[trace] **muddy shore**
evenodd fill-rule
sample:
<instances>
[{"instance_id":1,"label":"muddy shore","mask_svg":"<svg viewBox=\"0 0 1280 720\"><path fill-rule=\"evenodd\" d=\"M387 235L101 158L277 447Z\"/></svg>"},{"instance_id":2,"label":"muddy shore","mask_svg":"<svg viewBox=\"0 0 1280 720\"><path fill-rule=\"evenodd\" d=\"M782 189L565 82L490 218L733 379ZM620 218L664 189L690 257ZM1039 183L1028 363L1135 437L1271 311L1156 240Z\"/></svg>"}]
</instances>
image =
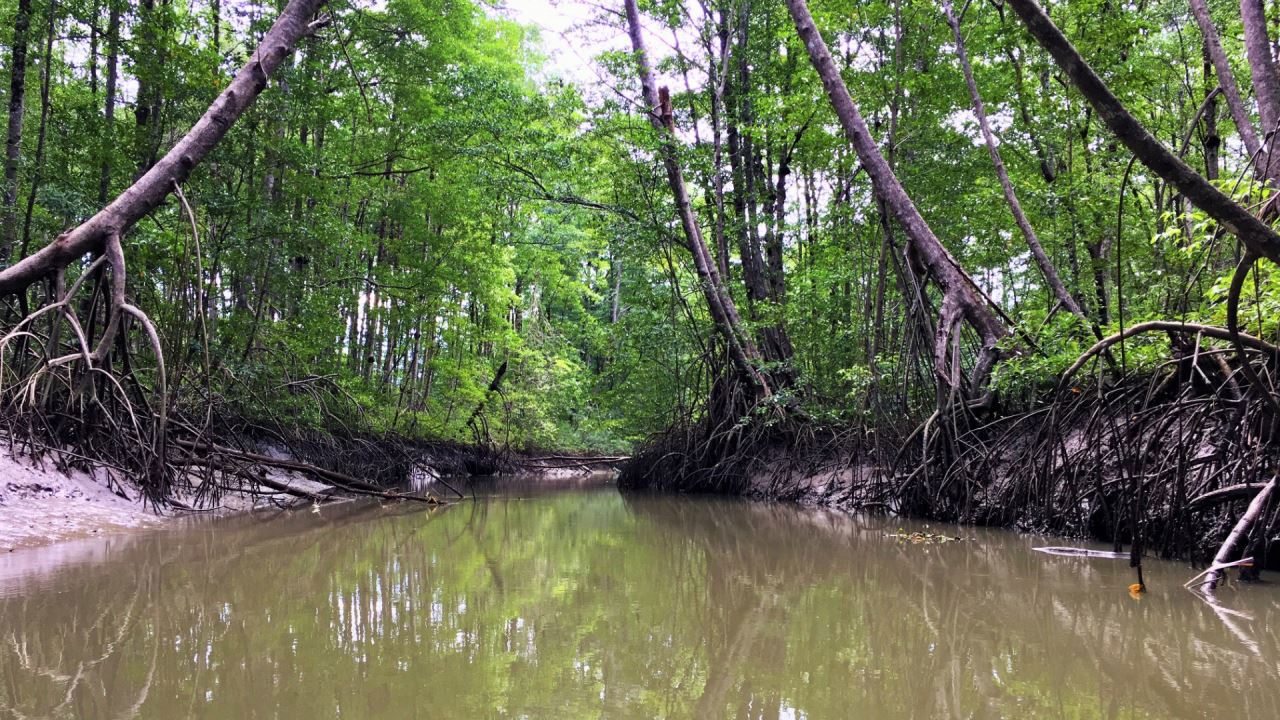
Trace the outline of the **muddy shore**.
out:
<instances>
[{"instance_id":1,"label":"muddy shore","mask_svg":"<svg viewBox=\"0 0 1280 720\"><path fill-rule=\"evenodd\" d=\"M61 471L49 460L37 460L23 456L15 457L6 451L0 453L0 553L111 533L119 533L159 527L183 518L238 513L294 499L284 494L234 491L223 491L216 504L200 506L188 497L175 497L176 502L198 509L187 511L175 506L158 508L148 503L136 488L112 482L104 472L90 473L78 470ZM275 473L272 479L305 490L319 490L319 484L291 473Z\"/></svg>"},{"instance_id":2,"label":"muddy shore","mask_svg":"<svg viewBox=\"0 0 1280 720\"><path fill-rule=\"evenodd\" d=\"M220 487L215 501L197 497L198 486L172 496L170 505L159 507L149 503L131 482L118 482L105 471L59 470L49 458L36 459L0 449L0 554L107 534L118 534L162 527L192 518L238 514L258 509L310 504L288 494L270 491L266 486L239 489ZM458 458L483 455L486 451L477 449L470 454L456 450L453 454L439 459L444 462L417 465L404 479L415 493L430 494L447 500L456 498L456 487L464 478L491 475L488 466L476 466L480 471L469 472ZM565 480L599 471L599 466L581 463L570 456L553 456L553 460L521 454L513 456L499 469L501 473L548 480ZM276 486L285 486L310 493L320 493L331 488L300 473L264 467L263 473ZM265 451L286 456L279 448L263 447Z\"/></svg>"}]
</instances>

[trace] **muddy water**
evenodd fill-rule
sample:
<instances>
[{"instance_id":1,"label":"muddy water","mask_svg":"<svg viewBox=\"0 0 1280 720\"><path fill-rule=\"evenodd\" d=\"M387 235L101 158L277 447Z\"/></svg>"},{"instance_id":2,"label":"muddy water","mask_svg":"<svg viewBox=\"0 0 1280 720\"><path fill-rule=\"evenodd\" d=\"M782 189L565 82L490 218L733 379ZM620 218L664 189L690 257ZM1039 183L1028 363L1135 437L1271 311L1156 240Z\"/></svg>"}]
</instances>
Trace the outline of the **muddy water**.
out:
<instances>
[{"instance_id":1,"label":"muddy water","mask_svg":"<svg viewBox=\"0 0 1280 720\"><path fill-rule=\"evenodd\" d=\"M968 538L952 545L912 545L885 535L923 525L724 500L624 496L605 488L483 498L441 511L353 504L285 515L198 523L186 529L85 542L0 556L0 718L252 718L653 718L1071 718L1280 718L1280 589L1264 586L1225 589L1218 611L1181 589L1187 567L1152 562L1146 571L1152 593L1138 601L1130 597L1127 562L1044 556L1029 549L1044 540L969 528L932 528Z\"/></svg>"}]
</instances>

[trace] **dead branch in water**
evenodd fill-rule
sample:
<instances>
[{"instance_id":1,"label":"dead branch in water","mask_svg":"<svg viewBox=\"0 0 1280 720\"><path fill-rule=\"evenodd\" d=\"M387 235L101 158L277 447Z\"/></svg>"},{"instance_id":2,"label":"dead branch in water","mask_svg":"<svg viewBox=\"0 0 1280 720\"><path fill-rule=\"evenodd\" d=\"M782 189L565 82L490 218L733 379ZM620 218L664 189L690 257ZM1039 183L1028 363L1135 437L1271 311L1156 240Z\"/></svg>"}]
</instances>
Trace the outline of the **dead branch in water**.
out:
<instances>
[{"instance_id":1,"label":"dead branch in water","mask_svg":"<svg viewBox=\"0 0 1280 720\"><path fill-rule=\"evenodd\" d=\"M407 500L434 504L440 501L431 495L425 497L411 494L390 492L364 482L354 477L308 463L239 450L211 444L199 444L183 440L175 440L174 444L207 457L247 461L254 464L298 472L312 476L323 482L348 493L392 500Z\"/></svg>"}]
</instances>

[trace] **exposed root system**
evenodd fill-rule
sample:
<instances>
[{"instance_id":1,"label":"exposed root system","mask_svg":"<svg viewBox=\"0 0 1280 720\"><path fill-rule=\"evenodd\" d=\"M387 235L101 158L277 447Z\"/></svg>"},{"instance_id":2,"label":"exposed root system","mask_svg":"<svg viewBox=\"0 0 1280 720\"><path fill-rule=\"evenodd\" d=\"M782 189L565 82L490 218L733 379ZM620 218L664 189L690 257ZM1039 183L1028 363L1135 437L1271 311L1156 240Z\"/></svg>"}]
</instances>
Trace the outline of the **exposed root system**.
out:
<instances>
[{"instance_id":1,"label":"exposed root system","mask_svg":"<svg viewBox=\"0 0 1280 720\"><path fill-rule=\"evenodd\" d=\"M1254 498L1261 498L1252 520L1218 562L1225 563L1243 553L1267 565L1270 540L1280 518L1280 503L1263 494L1277 470L1276 424L1268 404L1277 361L1270 349L1248 337L1243 353L1202 344L1208 336L1226 340L1228 335L1163 324L1145 330L1170 332L1177 357L1152 372L1112 377L1101 359L1105 341L1087 355L1049 398L1032 406L1005 412L948 400L908 433L866 428L839 433L792 420L778 423L720 386L700 419L676 427L652 443L622 474L622 487L730 493L816 502L844 507L877 507L928 518L1090 537L1171 557L1210 559ZM1092 362L1097 374L1091 378L1076 375Z\"/></svg>"}]
</instances>

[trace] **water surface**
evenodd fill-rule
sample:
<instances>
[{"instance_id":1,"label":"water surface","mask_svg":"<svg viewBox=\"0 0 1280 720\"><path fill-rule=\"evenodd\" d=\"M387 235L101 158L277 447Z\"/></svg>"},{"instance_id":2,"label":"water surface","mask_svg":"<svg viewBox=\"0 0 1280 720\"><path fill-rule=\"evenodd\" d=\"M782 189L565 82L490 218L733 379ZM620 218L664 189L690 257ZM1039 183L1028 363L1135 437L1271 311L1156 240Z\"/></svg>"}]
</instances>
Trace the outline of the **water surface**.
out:
<instances>
[{"instance_id":1,"label":"water surface","mask_svg":"<svg viewBox=\"0 0 1280 720\"><path fill-rule=\"evenodd\" d=\"M180 530L101 539L0 556L0 718L697 718L1280 718L1280 592L1269 586L1224 589L1216 610L1181 588L1188 567L1151 562L1146 573L1152 592L1138 601L1126 592L1133 579L1125 561L1051 557L1030 551L1042 539L970 528L932 527L968 539L946 545L913 545L885 535L922 524L728 500L619 495L613 488L537 493L524 486L514 494L480 498L442 510L354 503L309 511L198 523Z\"/></svg>"}]
</instances>

